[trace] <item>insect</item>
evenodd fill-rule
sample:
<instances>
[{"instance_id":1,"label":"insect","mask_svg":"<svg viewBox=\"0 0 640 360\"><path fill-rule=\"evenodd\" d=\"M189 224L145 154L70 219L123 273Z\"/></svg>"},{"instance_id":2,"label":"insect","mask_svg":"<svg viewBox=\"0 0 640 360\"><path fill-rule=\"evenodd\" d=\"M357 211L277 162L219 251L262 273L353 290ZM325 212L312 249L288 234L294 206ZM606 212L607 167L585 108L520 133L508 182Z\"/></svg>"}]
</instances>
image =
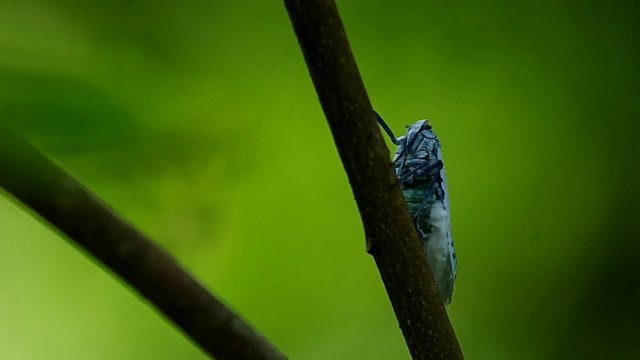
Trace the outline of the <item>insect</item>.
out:
<instances>
[{"instance_id":1,"label":"insect","mask_svg":"<svg viewBox=\"0 0 640 360\"><path fill-rule=\"evenodd\" d=\"M453 294L457 263L451 232L449 197L446 177L440 143L428 120L420 120L408 126L405 135L396 138L392 131L379 114L374 112L379 123L397 147L394 154L393 161L394 168L399 180L408 209L413 217L422 244L422 248L435 279L436 285L446 305L450 304Z\"/></svg>"}]
</instances>

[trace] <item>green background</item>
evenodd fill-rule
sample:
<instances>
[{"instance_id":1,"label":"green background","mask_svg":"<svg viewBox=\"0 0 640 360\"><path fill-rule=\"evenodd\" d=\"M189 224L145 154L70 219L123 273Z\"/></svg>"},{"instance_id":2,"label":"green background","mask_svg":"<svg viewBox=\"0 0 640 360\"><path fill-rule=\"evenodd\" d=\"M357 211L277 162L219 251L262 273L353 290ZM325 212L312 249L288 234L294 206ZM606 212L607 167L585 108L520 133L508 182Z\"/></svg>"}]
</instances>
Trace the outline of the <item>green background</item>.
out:
<instances>
[{"instance_id":1,"label":"green background","mask_svg":"<svg viewBox=\"0 0 640 360\"><path fill-rule=\"evenodd\" d=\"M281 1L0 1L0 118L25 136L183 262L186 267L293 359L410 359L372 258L365 253L363 231L350 189ZM639 122L638 10L632 2L522 2L492 1L472 4L416 1L373 2L339 1L340 10L372 103L397 133L417 119L429 117L442 143L451 194L452 222L459 263L455 295L448 311L467 359L639 359L640 329L638 262L640 179L638 141ZM202 353L136 295L5 194L0 199L0 359L205 359Z\"/></svg>"}]
</instances>

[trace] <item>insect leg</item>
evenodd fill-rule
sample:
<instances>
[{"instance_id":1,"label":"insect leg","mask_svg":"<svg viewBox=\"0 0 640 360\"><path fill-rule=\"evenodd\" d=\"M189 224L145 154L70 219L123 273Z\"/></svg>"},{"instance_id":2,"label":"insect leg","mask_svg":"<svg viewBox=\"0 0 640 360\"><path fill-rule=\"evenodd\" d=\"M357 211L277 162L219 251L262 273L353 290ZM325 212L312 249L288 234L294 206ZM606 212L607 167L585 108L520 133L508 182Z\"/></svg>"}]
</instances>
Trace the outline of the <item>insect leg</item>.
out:
<instances>
[{"instance_id":1,"label":"insect leg","mask_svg":"<svg viewBox=\"0 0 640 360\"><path fill-rule=\"evenodd\" d=\"M417 226L419 220L424 210L431 199L433 195L435 195L438 189L441 189L441 184L442 180L439 173L437 172L432 175L426 188L428 189L424 196L423 201L415 212L414 216L414 220ZM440 160L436 162L431 164L426 163L421 165L402 178L405 180L412 174L416 172L421 169L423 170L425 174L434 170L439 171L443 168L443 164Z\"/></svg>"},{"instance_id":2,"label":"insect leg","mask_svg":"<svg viewBox=\"0 0 640 360\"><path fill-rule=\"evenodd\" d=\"M425 162L417 167L406 174L404 174L400 180L402 182L406 181L408 179L419 171L422 171L424 175L425 174L432 171L436 170L438 171L442 169L443 167L443 163L441 160L435 161L437 162L431 163Z\"/></svg>"},{"instance_id":3,"label":"insect leg","mask_svg":"<svg viewBox=\"0 0 640 360\"><path fill-rule=\"evenodd\" d=\"M433 177L428 186L428 190L425 194L424 198L414 217L415 220L417 221L422 213L422 212L427 205L431 199L431 198L436 192L436 186L439 181L436 177Z\"/></svg>"}]
</instances>

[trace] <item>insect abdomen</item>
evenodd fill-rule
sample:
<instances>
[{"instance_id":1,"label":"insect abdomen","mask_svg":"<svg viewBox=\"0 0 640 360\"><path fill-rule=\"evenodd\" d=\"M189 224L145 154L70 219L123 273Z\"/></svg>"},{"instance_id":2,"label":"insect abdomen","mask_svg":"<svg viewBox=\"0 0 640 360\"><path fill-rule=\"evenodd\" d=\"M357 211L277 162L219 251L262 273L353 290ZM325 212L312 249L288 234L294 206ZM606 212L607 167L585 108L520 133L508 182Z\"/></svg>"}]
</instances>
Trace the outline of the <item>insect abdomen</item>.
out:
<instances>
[{"instance_id":1,"label":"insect abdomen","mask_svg":"<svg viewBox=\"0 0 640 360\"><path fill-rule=\"evenodd\" d=\"M425 198L429 193L429 189L422 186L416 186L403 189L403 194L409 210L415 221L418 232L421 239L422 248L431 269L437 286L445 303L449 304L452 298L455 275L452 270L453 266L451 258L452 245L450 242L449 210L445 207L444 201L436 199L434 192L431 192L431 199L427 199L425 204Z\"/></svg>"}]
</instances>

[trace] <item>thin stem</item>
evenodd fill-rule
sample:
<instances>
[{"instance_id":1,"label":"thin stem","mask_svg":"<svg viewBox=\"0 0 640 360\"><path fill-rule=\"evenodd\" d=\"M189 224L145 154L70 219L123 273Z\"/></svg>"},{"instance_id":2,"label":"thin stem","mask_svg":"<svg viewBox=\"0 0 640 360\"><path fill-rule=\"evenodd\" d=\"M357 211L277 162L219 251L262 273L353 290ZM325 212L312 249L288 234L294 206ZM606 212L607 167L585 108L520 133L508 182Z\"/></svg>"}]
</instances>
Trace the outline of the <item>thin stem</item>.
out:
<instances>
[{"instance_id":1,"label":"thin stem","mask_svg":"<svg viewBox=\"0 0 640 360\"><path fill-rule=\"evenodd\" d=\"M359 73L334 0L284 0L291 21L325 115L352 188L365 230L368 252L374 257L408 347L413 359L464 359L461 350L428 266L420 247L416 231L400 191L398 180L393 172L389 157L389 152L377 127L375 116Z\"/></svg>"},{"instance_id":2,"label":"thin stem","mask_svg":"<svg viewBox=\"0 0 640 360\"><path fill-rule=\"evenodd\" d=\"M0 186L67 236L68 240L86 251L98 261L126 282L180 328L207 353L218 359L275 360L287 359L272 344L209 292L169 255L123 219L75 179L48 159L25 141L5 130L0 128Z\"/></svg>"}]
</instances>

